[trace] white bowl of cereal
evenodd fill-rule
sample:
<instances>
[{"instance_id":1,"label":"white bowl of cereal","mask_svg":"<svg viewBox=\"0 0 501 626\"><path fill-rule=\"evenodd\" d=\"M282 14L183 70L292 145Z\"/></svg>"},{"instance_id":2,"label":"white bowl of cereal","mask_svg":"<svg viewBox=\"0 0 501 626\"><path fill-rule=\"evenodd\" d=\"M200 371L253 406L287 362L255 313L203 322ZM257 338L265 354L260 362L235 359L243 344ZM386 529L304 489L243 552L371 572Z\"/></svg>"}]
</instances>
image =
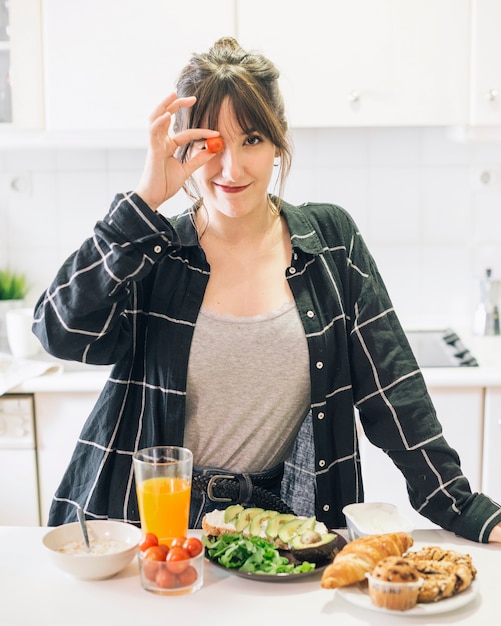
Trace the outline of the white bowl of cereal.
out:
<instances>
[{"instance_id":1,"label":"white bowl of cereal","mask_svg":"<svg viewBox=\"0 0 501 626\"><path fill-rule=\"evenodd\" d=\"M47 532L43 538L43 543L52 562L63 571L79 579L86 580L100 580L112 577L125 568L137 554L138 547L142 534L140 529L130 524L122 522L109 520L87 521L91 551L88 552L83 540L82 532L78 522L66 524L56 527Z\"/></svg>"}]
</instances>

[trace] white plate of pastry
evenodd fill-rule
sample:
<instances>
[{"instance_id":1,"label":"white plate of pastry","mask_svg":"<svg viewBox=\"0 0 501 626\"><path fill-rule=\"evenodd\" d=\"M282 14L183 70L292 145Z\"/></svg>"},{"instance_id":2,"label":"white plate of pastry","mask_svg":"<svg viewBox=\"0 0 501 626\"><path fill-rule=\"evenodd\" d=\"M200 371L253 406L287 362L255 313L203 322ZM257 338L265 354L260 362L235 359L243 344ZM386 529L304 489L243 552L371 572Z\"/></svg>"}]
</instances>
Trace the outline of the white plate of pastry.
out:
<instances>
[{"instance_id":1,"label":"white plate of pastry","mask_svg":"<svg viewBox=\"0 0 501 626\"><path fill-rule=\"evenodd\" d=\"M375 611L403 615L429 615L452 611L471 603L478 593L477 570L470 556L445 546L416 546L409 535L400 532L359 538L344 547L322 574L322 587L336 590L337 594L352 604Z\"/></svg>"},{"instance_id":2,"label":"white plate of pastry","mask_svg":"<svg viewBox=\"0 0 501 626\"><path fill-rule=\"evenodd\" d=\"M364 608L379 612L397 615L413 616L438 614L455 610L464 606L472 602L478 593L478 581L476 578L467 589L454 596L434 602L424 603L419 603L414 607L403 612L378 607L373 604L369 596L367 583L361 583L342 588L336 590L339 595L352 604Z\"/></svg>"}]
</instances>

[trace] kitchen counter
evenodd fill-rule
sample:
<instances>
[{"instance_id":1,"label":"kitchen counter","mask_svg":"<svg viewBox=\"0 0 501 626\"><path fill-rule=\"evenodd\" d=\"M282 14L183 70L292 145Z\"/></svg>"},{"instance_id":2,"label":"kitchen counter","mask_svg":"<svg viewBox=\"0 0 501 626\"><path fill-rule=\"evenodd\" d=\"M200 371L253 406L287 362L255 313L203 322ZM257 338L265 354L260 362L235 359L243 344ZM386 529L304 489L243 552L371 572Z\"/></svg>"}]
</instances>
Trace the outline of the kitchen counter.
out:
<instances>
[{"instance_id":1,"label":"kitchen counter","mask_svg":"<svg viewBox=\"0 0 501 626\"><path fill-rule=\"evenodd\" d=\"M43 357L37 356L37 360L42 360L59 366L59 371L28 379L12 389L9 393L81 392L98 392L102 390L111 371L111 366L99 366L65 361L44 355ZM423 368L422 372L428 387L496 387L501 386L501 361L490 358L485 360L485 365L480 361L480 367L451 367ZM501 343L496 356L500 360L501 350Z\"/></svg>"},{"instance_id":2,"label":"kitchen counter","mask_svg":"<svg viewBox=\"0 0 501 626\"><path fill-rule=\"evenodd\" d=\"M157 596L141 589L136 560L115 577L104 581L79 581L58 570L49 559L42 544L42 538L48 529L41 527L0 527L0 587L2 591L0 622L5 626L75 626L93 624L100 626L154 624L175 621L186 624L232 623L241 626L269 625L275 620L293 626L319 625L323 624L387 626L407 623L432 625L436 624L489 625L499 623L499 569L501 546L471 543L443 530L414 531L415 546L436 544L470 554L478 570L477 582L478 592L467 605L448 612L411 617L401 613L390 614L353 605L334 590L325 590L320 587L321 572L294 582L258 582L231 575L206 561L204 587L194 595L171 597Z\"/></svg>"},{"instance_id":3,"label":"kitchen counter","mask_svg":"<svg viewBox=\"0 0 501 626\"><path fill-rule=\"evenodd\" d=\"M70 392L86 391L101 391L110 373L110 366L94 366L78 364L78 368L71 364L62 367L62 372L49 374L26 380L9 392L12 393ZM423 368L422 372L428 387L476 387L501 386L501 367L457 367Z\"/></svg>"},{"instance_id":4,"label":"kitchen counter","mask_svg":"<svg viewBox=\"0 0 501 626\"><path fill-rule=\"evenodd\" d=\"M20 384L11 390L10 393L88 392L98 392L102 390L111 371L111 366L104 366L90 365L77 362L67 361L56 359L47 355L38 355L34 358L38 361L43 361L58 366L58 371L33 378L26 379Z\"/></svg>"},{"instance_id":5,"label":"kitchen counter","mask_svg":"<svg viewBox=\"0 0 501 626\"><path fill-rule=\"evenodd\" d=\"M476 387L501 386L501 337L474 337L466 334L465 343L479 362L480 367L449 367L423 368L423 375L429 387ZM61 392L76 392L85 391L98 392L102 390L111 370L111 366L98 366L57 359L44 353L36 356L35 359L58 365L60 369L59 373L48 374L27 380L10 391L14 393Z\"/></svg>"}]
</instances>

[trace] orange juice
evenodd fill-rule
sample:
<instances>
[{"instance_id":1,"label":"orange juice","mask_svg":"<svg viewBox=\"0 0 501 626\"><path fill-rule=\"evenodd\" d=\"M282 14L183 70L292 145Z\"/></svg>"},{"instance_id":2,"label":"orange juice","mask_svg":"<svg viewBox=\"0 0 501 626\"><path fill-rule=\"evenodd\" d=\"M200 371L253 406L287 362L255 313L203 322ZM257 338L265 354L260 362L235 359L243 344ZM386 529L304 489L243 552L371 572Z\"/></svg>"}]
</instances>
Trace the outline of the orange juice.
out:
<instances>
[{"instance_id":1,"label":"orange juice","mask_svg":"<svg viewBox=\"0 0 501 626\"><path fill-rule=\"evenodd\" d=\"M138 503L143 532L152 532L163 542L168 544L173 538L186 536L188 531L191 489L190 481L182 478L154 477L146 480L138 484L137 489Z\"/></svg>"}]
</instances>

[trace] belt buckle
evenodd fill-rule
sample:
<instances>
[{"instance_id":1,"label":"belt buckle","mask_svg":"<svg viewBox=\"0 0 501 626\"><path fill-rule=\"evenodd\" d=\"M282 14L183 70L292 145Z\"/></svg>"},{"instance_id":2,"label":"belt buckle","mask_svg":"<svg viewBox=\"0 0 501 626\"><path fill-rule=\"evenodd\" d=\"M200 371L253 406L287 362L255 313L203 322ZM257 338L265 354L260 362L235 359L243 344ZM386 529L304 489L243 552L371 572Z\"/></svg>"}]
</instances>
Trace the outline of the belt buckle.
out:
<instances>
[{"instance_id":1,"label":"belt buckle","mask_svg":"<svg viewBox=\"0 0 501 626\"><path fill-rule=\"evenodd\" d=\"M207 485L207 493L208 497L211 501L218 502L230 502L233 500L230 498L222 497L218 497L214 494L213 490L216 480L220 478L223 479L230 479L235 478L234 475L228 475L230 474L222 475L216 474L211 477Z\"/></svg>"}]
</instances>

